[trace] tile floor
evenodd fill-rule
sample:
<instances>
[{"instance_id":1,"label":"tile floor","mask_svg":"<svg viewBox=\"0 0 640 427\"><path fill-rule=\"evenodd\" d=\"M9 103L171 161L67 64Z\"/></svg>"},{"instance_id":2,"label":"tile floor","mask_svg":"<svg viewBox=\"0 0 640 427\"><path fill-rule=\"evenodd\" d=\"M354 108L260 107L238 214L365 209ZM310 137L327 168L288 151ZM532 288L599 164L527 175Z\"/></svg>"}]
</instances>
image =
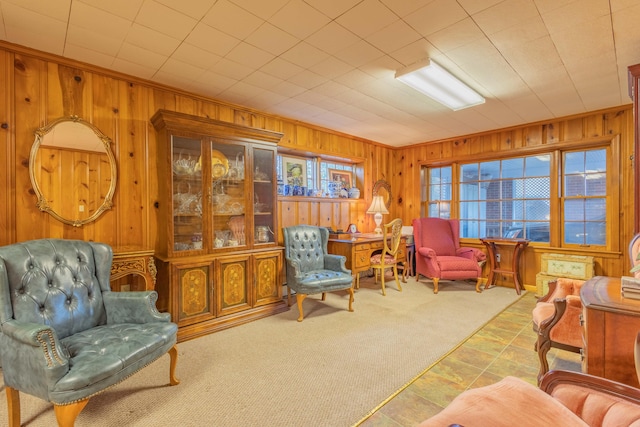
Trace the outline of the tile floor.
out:
<instances>
[{"instance_id":1,"label":"tile floor","mask_svg":"<svg viewBox=\"0 0 640 427\"><path fill-rule=\"evenodd\" d=\"M531 312L537 301L534 292L529 292L500 314L426 372L367 419L359 423L360 427L400 427L413 426L437 413L462 391L494 383L509 375L516 376L536 385L539 366L538 356L534 349L536 335L532 330ZM551 348L547 356L551 369L562 369L580 371L581 367L579 354Z\"/></svg>"}]
</instances>

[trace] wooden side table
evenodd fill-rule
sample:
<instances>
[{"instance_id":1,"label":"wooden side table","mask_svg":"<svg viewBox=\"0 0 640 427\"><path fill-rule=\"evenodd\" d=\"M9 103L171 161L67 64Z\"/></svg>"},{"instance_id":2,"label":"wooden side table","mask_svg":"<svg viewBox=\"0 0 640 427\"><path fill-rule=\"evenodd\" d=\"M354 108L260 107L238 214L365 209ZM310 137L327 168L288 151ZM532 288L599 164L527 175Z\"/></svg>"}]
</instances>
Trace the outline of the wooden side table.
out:
<instances>
[{"instance_id":1,"label":"wooden side table","mask_svg":"<svg viewBox=\"0 0 640 427\"><path fill-rule=\"evenodd\" d=\"M520 255L529 242L529 239L490 237L486 237L479 240L487 247L490 266L490 270L489 275L485 289L494 285L497 278L497 273L509 275L513 276L516 292L520 296L522 287L521 285L519 270ZM498 250L499 246L513 247L513 253L511 269L505 268L501 268L500 264L497 260Z\"/></svg>"}]
</instances>

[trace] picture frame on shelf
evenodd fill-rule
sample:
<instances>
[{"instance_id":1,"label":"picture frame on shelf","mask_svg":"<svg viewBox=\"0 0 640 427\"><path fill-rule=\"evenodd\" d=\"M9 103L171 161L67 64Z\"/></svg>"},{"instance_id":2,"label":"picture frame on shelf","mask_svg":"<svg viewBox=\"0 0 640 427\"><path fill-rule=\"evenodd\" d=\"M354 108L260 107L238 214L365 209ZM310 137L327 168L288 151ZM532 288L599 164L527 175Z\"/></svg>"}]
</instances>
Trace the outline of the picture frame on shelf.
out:
<instances>
[{"instance_id":1,"label":"picture frame on shelf","mask_svg":"<svg viewBox=\"0 0 640 427\"><path fill-rule=\"evenodd\" d=\"M282 156L282 170L284 183L285 185L298 186L302 187L307 185L307 174L306 159L294 157Z\"/></svg>"},{"instance_id":2,"label":"picture frame on shelf","mask_svg":"<svg viewBox=\"0 0 640 427\"><path fill-rule=\"evenodd\" d=\"M342 188L349 190L353 187L353 179L352 172L347 171L343 170L329 169L329 181L340 181L342 184Z\"/></svg>"}]
</instances>

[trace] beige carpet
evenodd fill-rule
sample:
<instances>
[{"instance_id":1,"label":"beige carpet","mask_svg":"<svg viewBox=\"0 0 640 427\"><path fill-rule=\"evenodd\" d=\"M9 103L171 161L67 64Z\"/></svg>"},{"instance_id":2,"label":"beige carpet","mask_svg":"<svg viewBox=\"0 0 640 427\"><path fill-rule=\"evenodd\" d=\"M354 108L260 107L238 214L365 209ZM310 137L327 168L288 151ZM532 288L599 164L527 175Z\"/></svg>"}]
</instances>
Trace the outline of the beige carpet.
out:
<instances>
[{"instance_id":1,"label":"beige carpet","mask_svg":"<svg viewBox=\"0 0 640 427\"><path fill-rule=\"evenodd\" d=\"M363 280L354 302L354 312L347 312L347 293L328 294L324 303L316 295L305 299L305 321L297 323L298 310L294 305L290 311L179 344L178 375L182 383L175 387L168 387L168 355L122 383L93 398L77 419L77 426L353 426L383 401L414 378L518 298L513 289L495 287L477 295L471 282L443 282L437 295L433 294L431 284L410 279L403 287L404 292L398 292L392 280L387 282L387 296L383 297L370 278ZM56 425L51 405L22 393L22 426L36 427ZM4 390L0 395L0 425L7 423Z\"/></svg>"}]
</instances>

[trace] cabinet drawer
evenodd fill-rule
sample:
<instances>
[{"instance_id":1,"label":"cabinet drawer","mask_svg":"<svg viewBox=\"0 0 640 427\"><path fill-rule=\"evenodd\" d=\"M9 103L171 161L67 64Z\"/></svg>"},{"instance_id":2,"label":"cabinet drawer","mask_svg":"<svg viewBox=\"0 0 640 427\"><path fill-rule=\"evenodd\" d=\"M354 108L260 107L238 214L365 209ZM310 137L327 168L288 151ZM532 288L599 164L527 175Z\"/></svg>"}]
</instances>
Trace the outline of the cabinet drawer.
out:
<instances>
[{"instance_id":1,"label":"cabinet drawer","mask_svg":"<svg viewBox=\"0 0 640 427\"><path fill-rule=\"evenodd\" d=\"M355 264L354 268L357 269L365 267L368 267L370 264L370 258L369 251L363 251L361 252L357 252L355 256Z\"/></svg>"},{"instance_id":2,"label":"cabinet drawer","mask_svg":"<svg viewBox=\"0 0 640 427\"><path fill-rule=\"evenodd\" d=\"M364 244L359 244L355 246L355 251L358 252L369 251L371 247L371 244L367 243L362 243Z\"/></svg>"}]
</instances>

